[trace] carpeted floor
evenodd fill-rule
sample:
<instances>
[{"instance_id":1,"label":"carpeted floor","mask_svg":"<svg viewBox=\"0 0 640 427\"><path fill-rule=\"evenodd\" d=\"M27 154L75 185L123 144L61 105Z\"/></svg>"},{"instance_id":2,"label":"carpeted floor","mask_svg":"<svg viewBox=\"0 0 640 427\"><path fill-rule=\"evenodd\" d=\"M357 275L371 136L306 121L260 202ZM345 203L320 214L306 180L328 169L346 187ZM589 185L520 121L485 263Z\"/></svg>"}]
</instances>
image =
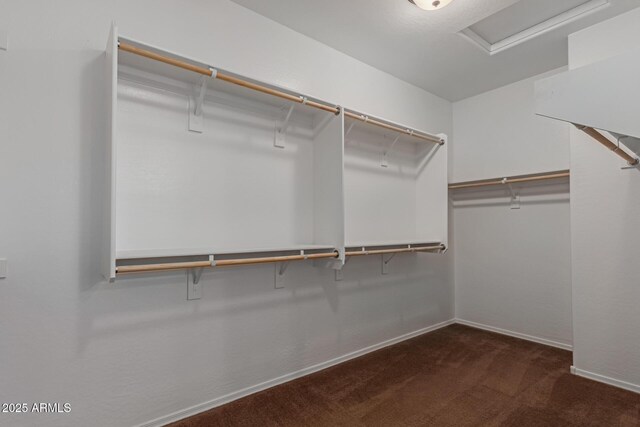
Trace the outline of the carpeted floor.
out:
<instances>
[{"instance_id":1,"label":"carpeted floor","mask_svg":"<svg viewBox=\"0 0 640 427\"><path fill-rule=\"evenodd\" d=\"M176 423L172 427L222 426L519 426L640 426L640 395L574 376L569 373L572 357L570 352L458 325L454 325L375 352L289 383L264 391Z\"/></svg>"}]
</instances>

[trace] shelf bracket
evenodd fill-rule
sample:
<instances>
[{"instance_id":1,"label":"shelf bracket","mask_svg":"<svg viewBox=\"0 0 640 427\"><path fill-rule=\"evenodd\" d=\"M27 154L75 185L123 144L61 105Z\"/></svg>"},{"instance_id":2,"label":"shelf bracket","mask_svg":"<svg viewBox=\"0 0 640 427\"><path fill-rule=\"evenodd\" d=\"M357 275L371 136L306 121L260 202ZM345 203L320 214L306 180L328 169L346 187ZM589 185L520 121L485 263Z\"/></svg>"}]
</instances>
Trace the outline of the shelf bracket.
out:
<instances>
[{"instance_id":1,"label":"shelf bracket","mask_svg":"<svg viewBox=\"0 0 640 427\"><path fill-rule=\"evenodd\" d=\"M200 280L204 269L202 268L196 268L188 271L187 276L187 300L197 300L201 299L202 293L202 289L200 284Z\"/></svg>"},{"instance_id":2,"label":"shelf bracket","mask_svg":"<svg viewBox=\"0 0 640 427\"><path fill-rule=\"evenodd\" d=\"M347 138L353 129L356 123L357 122L352 122L347 129L345 133L344 140L345 138L345 143L347 142Z\"/></svg>"},{"instance_id":3,"label":"shelf bracket","mask_svg":"<svg viewBox=\"0 0 640 427\"><path fill-rule=\"evenodd\" d=\"M189 273L191 280L191 284L198 286L201 278L204 268L199 268L189 269ZM214 255L210 255L209 260L211 267L215 267L216 263ZM192 290L190 286L189 291L189 299L198 299L201 297L194 298L190 298Z\"/></svg>"},{"instance_id":4,"label":"shelf bracket","mask_svg":"<svg viewBox=\"0 0 640 427\"><path fill-rule=\"evenodd\" d=\"M296 104L292 104L289 108L286 114L281 126L279 128L276 124L276 128L274 142L274 146L278 148L285 148L285 135L287 130L289 126L293 111L294 111ZM302 101L301 101L303 105L307 103L307 98L301 97Z\"/></svg>"},{"instance_id":5,"label":"shelf bracket","mask_svg":"<svg viewBox=\"0 0 640 427\"><path fill-rule=\"evenodd\" d=\"M504 185L506 185L510 193L511 197L510 204L510 208L513 210L520 209L521 207L520 201L520 197L514 190L511 184L509 183L508 182L507 178L503 178L502 183Z\"/></svg>"},{"instance_id":6,"label":"shelf bracket","mask_svg":"<svg viewBox=\"0 0 640 427\"><path fill-rule=\"evenodd\" d=\"M636 169L640 170L640 163L635 165L629 165L623 166L622 165L621 170Z\"/></svg>"},{"instance_id":7,"label":"shelf bracket","mask_svg":"<svg viewBox=\"0 0 640 427\"><path fill-rule=\"evenodd\" d=\"M389 256L389 257L385 259L385 255L381 253L381 266L382 274L385 275L389 273L389 262L398 254L394 253Z\"/></svg>"},{"instance_id":8,"label":"shelf bracket","mask_svg":"<svg viewBox=\"0 0 640 427\"><path fill-rule=\"evenodd\" d=\"M274 289L280 289L284 288L284 275L289 265L289 261L285 262L279 262L274 265L275 276Z\"/></svg>"},{"instance_id":9,"label":"shelf bracket","mask_svg":"<svg viewBox=\"0 0 640 427\"><path fill-rule=\"evenodd\" d=\"M387 168L388 166L388 153L392 151L392 150L400 139L402 135L403 134L398 134L390 146L383 152L383 156L381 164L381 166ZM413 131L407 131L410 132L409 135L413 135Z\"/></svg>"},{"instance_id":10,"label":"shelf bracket","mask_svg":"<svg viewBox=\"0 0 640 427\"><path fill-rule=\"evenodd\" d=\"M274 264L274 289L280 289L284 288L284 275L289 266L290 262L285 260L284 262L278 262ZM300 250L300 255L304 255L306 260L307 258L304 250Z\"/></svg>"},{"instance_id":11,"label":"shelf bracket","mask_svg":"<svg viewBox=\"0 0 640 427\"><path fill-rule=\"evenodd\" d=\"M203 272L203 268L195 268L197 269L192 269L191 272L192 280L194 284L199 284Z\"/></svg>"},{"instance_id":12,"label":"shelf bracket","mask_svg":"<svg viewBox=\"0 0 640 427\"><path fill-rule=\"evenodd\" d=\"M626 165L621 167L621 170L634 169L640 169L640 162L636 162L635 164L631 164L627 163ZM617 152L620 148L620 144L622 139L629 138L629 136L625 135L620 135L616 138L617 142L617 148L611 151Z\"/></svg>"},{"instance_id":13,"label":"shelf bracket","mask_svg":"<svg viewBox=\"0 0 640 427\"><path fill-rule=\"evenodd\" d=\"M356 123L355 121L353 122L352 122L348 128L345 133L344 139L345 145L348 141L347 140L347 138L353 129ZM369 116L361 115L359 119L365 123L368 123L370 119Z\"/></svg>"},{"instance_id":14,"label":"shelf bracket","mask_svg":"<svg viewBox=\"0 0 640 427\"><path fill-rule=\"evenodd\" d=\"M202 76L199 85L195 90L195 94L189 98L189 130L198 133L203 133L203 119L202 108L207 88L207 80L210 78L206 76Z\"/></svg>"}]
</instances>

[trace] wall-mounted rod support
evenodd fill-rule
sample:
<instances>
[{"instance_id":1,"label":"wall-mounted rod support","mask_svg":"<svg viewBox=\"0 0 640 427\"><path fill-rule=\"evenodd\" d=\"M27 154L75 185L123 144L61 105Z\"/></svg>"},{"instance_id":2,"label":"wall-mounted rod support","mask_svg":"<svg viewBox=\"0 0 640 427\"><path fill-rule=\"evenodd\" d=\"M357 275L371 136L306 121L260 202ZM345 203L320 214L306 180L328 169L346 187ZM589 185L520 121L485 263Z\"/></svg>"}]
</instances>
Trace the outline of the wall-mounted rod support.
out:
<instances>
[{"instance_id":1,"label":"wall-mounted rod support","mask_svg":"<svg viewBox=\"0 0 640 427\"><path fill-rule=\"evenodd\" d=\"M503 184L507 186L508 189L511 196L511 200L510 205L511 209L520 209L520 199L519 195L515 192L511 182L509 182L507 178L503 178Z\"/></svg>"},{"instance_id":2,"label":"wall-mounted rod support","mask_svg":"<svg viewBox=\"0 0 640 427\"><path fill-rule=\"evenodd\" d=\"M593 128L585 126L579 125L575 125L578 129L584 132L591 137L615 153L626 161L631 166L639 165L640 161L638 158L632 156L622 149L621 149L619 145L611 141L605 136L598 131Z\"/></svg>"},{"instance_id":3,"label":"wall-mounted rod support","mask_svg":"<svg viewBox=\"0 0 640 427\"><path fill-rule=\"evenodd\" d=\"M299 103L337 115L341 112L341 107L330 105L315 101L309 100L303 96L295 95L235 77L213 68L207 68L141 48L135 46L124 42L118 42L118 48L121 50L193 72L207 76L233 84L263 93L281 98L295 103ZM345 116L368 123L373 125L435 143L441 145L445 144L443 139L433 135L426 134L394 125L349 111L345 111Z\"/></svg>"},{"instance_id":4,"label":"wall-mounted rod support","mask_svg":"<svg viewBox=\"0 0 640 427\"><path fill-rule=\"evenodd\" d=\"M189 97L190 110L189 113L189 130L193 132L202 133L204 129L203 122L203 114L202 112L204 100L207 89L208 78L203 75L200 82L199 87L196 88L194 95Z\"/></svg>"},{"instance_id":5,"label":"wall-mounted rod support","mask_svg":"<svg viewBox=\"0 0 640 427\"><path fill-rule=\"evenodd\" d=\"M383 152L383 156L381 164L382 167L388 167L388 153L393 150L393 149L402 136L402 134L398 134L388 149L387 149Z\"/></svg>"},{"instance_id":6,"label":"wall-mounted rod support","mask_svg":"<svg viewBox=\"0 0 640 427\"><path fill-rule=\"evenodd\" d=\"M279 270L279 275L283 275L286 271L288 266L289 266L289 261L287 261L282 263L281 264Z\"/></svg>"},{"instance_id":7,"label":"wall-mounted rod support","mask_svg":"<svg viewBox=\"0 0 640 427\"><path fill-rule=\"evenodd\" d=\"M204 102L204 98L206 93L207 85L207 81L206 77L202 77L196 100L196 105L194 113L196 116L200 116L202 113L202 107Z\"/></svg>"},{"instance_id":8,"label":"wall-mounted rod support","mask_svg":"<svg viewBox=\"0 0 640 427\"><path fill-rule=\"evenodd\" d=\"M353 129L355 125L355 122L352 122L349 126L345 133L345 139L347 138Z\"/></svg>"},{"instance_id":9,"label":"wall-mounted rod support","mask_svg":"<svg viewBox=\"0 0 640 427\"><path fill-rule=\"evenodd\" d=\"M391 255L391 256L385 260L383 260L384 264L388 264L397 254L397 252L392 254Z\"/></svg>"},{"instance_id":10,"label":"wall-mounted rod support","mask_svg":"<svg viewBox=\"0 0 640 427\"><path fill-rule=\"evenodd\" d=\"M169 263L134 265L120 266L116 267L116 274L138 273L160 271L165 271L202 268L249 265L284 262L309 260L331 258L336 258L340 255L337 252L313 254L251 258L220 260L216 260L214 264L210 261L197 261Z\"/></svg>"},{"instance_id":11,"label":"wall-mounted rod support","mask_svg":"<svg viewBox=\"0 0 640 427\"><path fill-rule=\"evenodd\" d=\"M191 270L192 280L194 284L198 284L201 278L203 272L203 268L197 268Z\"/></svg>"},{"instance_id":12,"label":"wall-mounted rod support","mask_svg":"<svg viewBox=\"0 0 640 427\"><path fill-rule=\"evenodd\" d=\"M285 148L285 134L289 126L292 114L294 110L296 104L291 104L286 114L282 124L278 129L276 124L276 132L274 140L274 146L280 148Z\"/></svg>"},{"instance_id":13,"label":"wall-mounted rod support","mask_svg":"<svg viewBox=\"0 0 640 427\"><path fill-rule=\"evenodd\" d=\"M296 104L292 104L289 108L282 125L279 130L280 133L285 133L290 123L290 120Z\"/></svg>"},{"instance_id":14,"label":"wall-mounted rod support","mask_svg":"<svg viewBox=\"0 0 640 427\"><path fill-rule=\"evenodd\" d=\"M386 151L385 149L384 156L386 156L392 150L400 139L402 135L400 134L396 136L396 137L392 143Z\"/></svg>"},{"instance_id":15,"label":"wall-mounted rod support","mask_svg":"<svg viewBox=\"0 0 640 427\"><path fill-rule=\"evenodd\" d=\"M484 180L455 183L449 184L448 188L451 190L467 188L471 188L489 186L507 185L510 184L531 182L548 180L566 178L570 177L570 170L563 170L561 171L557 171L539 174L527 175L522 175L503 178L499 178Z\"/></svg>"}]
</instances>

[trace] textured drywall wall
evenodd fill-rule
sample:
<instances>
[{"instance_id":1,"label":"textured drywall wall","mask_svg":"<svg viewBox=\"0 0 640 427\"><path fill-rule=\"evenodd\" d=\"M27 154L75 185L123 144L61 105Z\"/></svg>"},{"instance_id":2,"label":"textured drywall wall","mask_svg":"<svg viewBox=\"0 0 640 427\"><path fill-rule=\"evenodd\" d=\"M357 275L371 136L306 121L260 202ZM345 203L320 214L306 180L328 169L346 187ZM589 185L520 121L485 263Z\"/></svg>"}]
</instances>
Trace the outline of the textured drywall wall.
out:
<instances>
[{"instance_id":1,"label":"textured drywall wall","mask_svg":"<svg viewBox=\"0 0 640 427\"><path fill-rule=\"evenodd\" d=\"M175 413L399 336L453 318L453 287L450 279L452 258L427 255L395 257L388 276L381 276L379 258L350 260L342 282L335 282L333 272L302 264L289 266L284 289L274 290L274 266L259 266L204 273L202 300L186 302L186 274L180 273L153 275L111 284L101 282L98 273L106 133L104 97L104 50L111 22L115 18L123 34L230 69L427 130L450 133L451 104L227 1L104 1L92 0L36 1L0 0L0 28L7 30L11 41L8 51L0 51L0 256L9 258L9 277L0 280L0 402L70 402L70 414L0 414L0 424L16 426L132 426Z\"/></svg>"},{"instance_id":2,"label":"textured drywall wall","mask_svg":"<svg viewBox=\"0 0 640 427\"><path fill-rule=\"evenodd\" d=\"M521 209L510 209L510 194L507 188L485 188L452 191L455 259L456 303L456 318L565 348L571 346L571 262L570 239L569 186L566 180L560 183L515 185L514 190L520 197ZM453 105L454 137L453 149L455 181L492 178L531 173L536 173L569 168L569 128L567 124L535 116L534 109L534 82L552 73L546 73L457 103Z\"/></svg>"},{"instance_id":3,"label":"textured drywall wall","mask_svg":"<svg viewBox=\"0 0 640 427\"><path fill-rule=\"evenodd\" d=\"M640 299L640 285L636 260L640 245L639 219L640 215L640 171L636 169L623 170L624 161L578 130L571 130L572 199L571 204L571 220L573 287L574 365L582 374L638 391L640 387L640 313L637 306ZM629 51L636 50L640 44L640 10L635 10L572 35L569 44L569 68L575 68ZM630 85L639 83L631 80Z\"/></svg>"},{"instance_id":4,"label":"textured drywall wall","mask_svg":"<svg viewBox=\"0 0 640 427\"><path fill-rule=\"evenodd\" d=\"M453 103L454 141L452 148L453 161L451 175L454 182L464 181L565 169L569 168L568 126L563 123L546 119L535 115L534 94L534 84L536 80L552 75L564 69L560 69L520 81L480 95Z\"/></svg>"}]
</instances>

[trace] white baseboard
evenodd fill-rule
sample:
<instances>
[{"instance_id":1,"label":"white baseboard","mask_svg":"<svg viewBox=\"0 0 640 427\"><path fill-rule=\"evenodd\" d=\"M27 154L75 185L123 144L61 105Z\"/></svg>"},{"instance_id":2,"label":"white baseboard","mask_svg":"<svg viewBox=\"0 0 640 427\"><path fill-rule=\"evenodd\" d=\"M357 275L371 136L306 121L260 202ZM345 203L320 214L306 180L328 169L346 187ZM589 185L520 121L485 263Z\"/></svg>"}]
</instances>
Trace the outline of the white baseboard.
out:
<instances>
[{"instance_id":1,"label":"white baseboard","mask_svg":"<svg viewBox=\"0 0 640 427\"><path fill-rule=\"evenodd\" d=\"M637 393L640 393L640 385L633 384L627 382L602 375L587 371L571 366L570 370L572 374L592 380L610 385L619 388L623 389Z\"/></svg>"},{"instance_id":2,"label":"white baseboard","mask_svg":"<svg viewBox=\"0 0 640 427\"><path fill-rule=\"evenodd\" d=\"M375 351L418 336L450 325L456 323L456 319L452 319L422 329L405 334L400 336L344 355L279 377L226 395L155 419L138 425L138 427L151 427L162 426L206 411L231 402L241 398L299 378Z\"/></svg>"},{"instance_id":3,"label":"white baseboard","mask_svg":"<svg viewBox=\"0 0 640 427\"><path fill-rule=\"evenodd\" d=\"M554 341L529 335L508 330L461 319L456 319L455 323L475 328L497 333L533 342L566 350L572 351L572 345Z\"/></svg>"}]
</instances>

